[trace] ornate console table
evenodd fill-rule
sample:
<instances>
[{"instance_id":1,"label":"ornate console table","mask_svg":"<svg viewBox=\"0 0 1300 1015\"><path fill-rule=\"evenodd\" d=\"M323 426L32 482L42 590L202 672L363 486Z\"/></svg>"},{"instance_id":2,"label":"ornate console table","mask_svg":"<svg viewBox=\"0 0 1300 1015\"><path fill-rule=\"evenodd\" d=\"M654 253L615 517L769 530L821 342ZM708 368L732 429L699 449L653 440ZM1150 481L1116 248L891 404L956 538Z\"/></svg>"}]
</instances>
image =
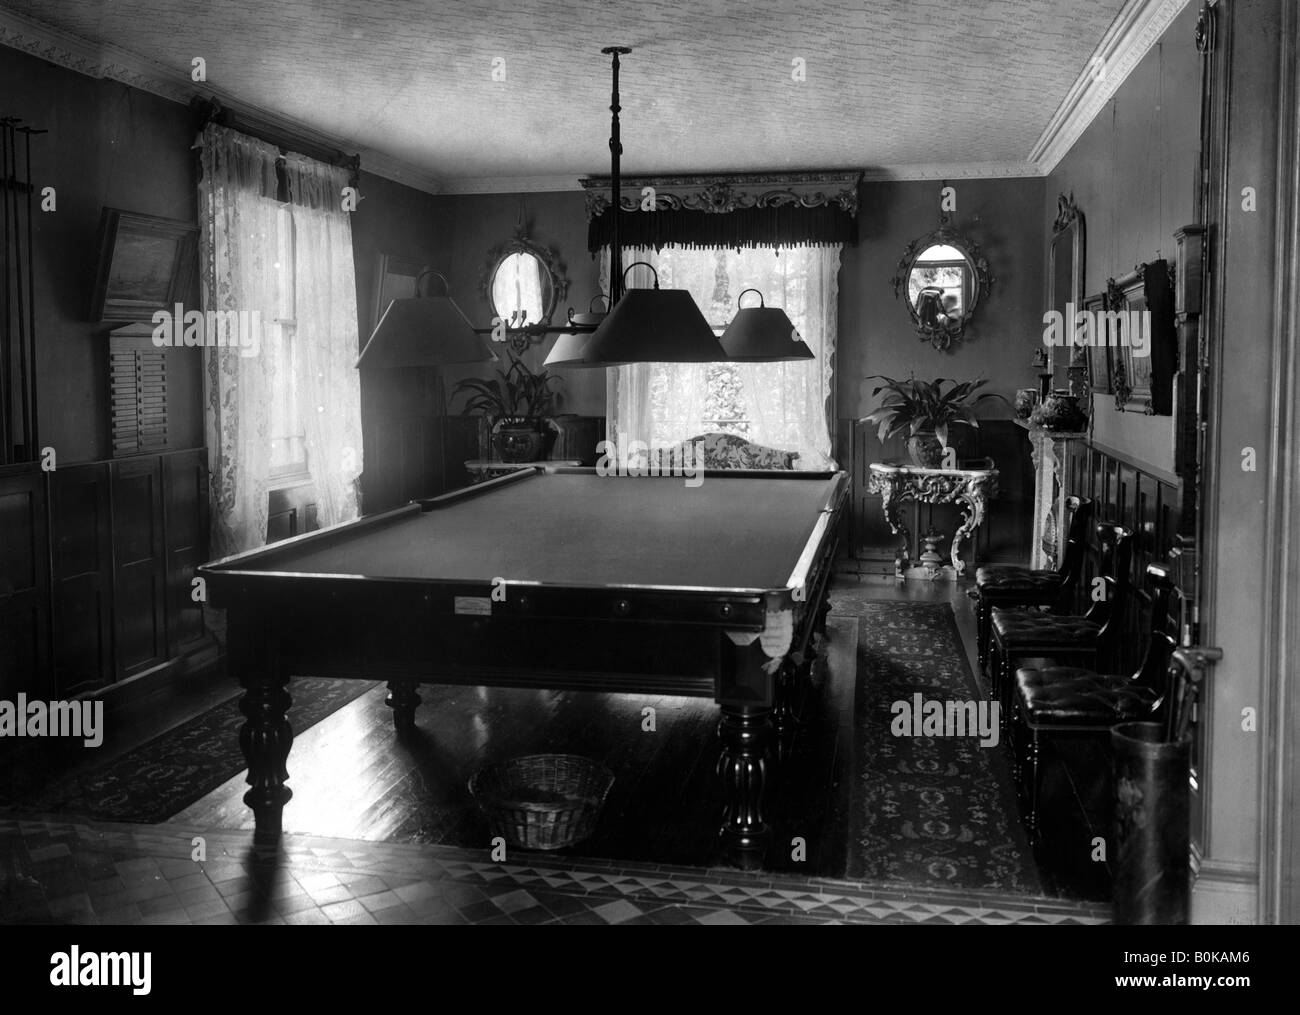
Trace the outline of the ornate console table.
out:
<instances>
[{"instance_id":1,"label":"ornate console table","mask_svg":"<svg viewBox=\"0 0 1300 1015\"><path fill-rule=\"evenodd\" d=\"M962 575L967 565L958 555L962 540L972 534L983 521L989 499L996 495L998 471L990 459L985 459L975 467L946 469L887 463L870 463L867 493L881 493L883 511L893 533L901 537L896 562L896 575L904 578L911 551L911 534L903 520L900 508L908 500L934 504L954 503L959 505L963 521L953 536L950 557L956 575Z\"/></svg>"}]
</instances>

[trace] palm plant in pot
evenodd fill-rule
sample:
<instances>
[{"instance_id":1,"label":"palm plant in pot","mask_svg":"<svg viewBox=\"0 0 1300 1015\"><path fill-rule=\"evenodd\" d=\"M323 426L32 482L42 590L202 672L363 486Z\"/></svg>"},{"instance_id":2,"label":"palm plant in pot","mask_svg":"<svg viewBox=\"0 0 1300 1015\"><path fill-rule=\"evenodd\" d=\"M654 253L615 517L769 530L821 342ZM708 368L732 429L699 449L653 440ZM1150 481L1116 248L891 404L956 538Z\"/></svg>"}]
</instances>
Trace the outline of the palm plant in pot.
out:
<instances>
[{"instance_id":1,"label":"palm plant in pot","mask_svg":"<svg viewBox=\"0 0 1300 1015\"><path fill-rule=\"evenodd\" d=\"M872 396L886 393L879 407L858 422L877 424L880 442L906 432L908 453L915 465L935 469L942 465L945 448L949 447L950 426L963 425L978 429L978 423L973 414L973 407L986 399L995 398L1006 402L1005 396L991 392L974 394L988 383L987 379L960 382L944 378L928 381L911 378L903 382L883 375L872 375L867 379L880 379L885 383L873 389ZM952 384L945 392L944 383Z\"/></svg>"},{"instance_id":2,"label":"palm plant in pot","mask_svg":"<svg viewBox=\"0 0 1300 1015\"><path fill-rule=\"evenodd\" d=\"M519 358L511 354L511 365L505 370L496 370L496 377L464 379L453 387L453 399L462 393L468 395L461 412L468 414L478 412L488 417L495 449L502 462L542 461L549 453L557 434L548 424L561 397L555 386L560 379L544 370L534 372Z\"/></svg>"}]
</instances>

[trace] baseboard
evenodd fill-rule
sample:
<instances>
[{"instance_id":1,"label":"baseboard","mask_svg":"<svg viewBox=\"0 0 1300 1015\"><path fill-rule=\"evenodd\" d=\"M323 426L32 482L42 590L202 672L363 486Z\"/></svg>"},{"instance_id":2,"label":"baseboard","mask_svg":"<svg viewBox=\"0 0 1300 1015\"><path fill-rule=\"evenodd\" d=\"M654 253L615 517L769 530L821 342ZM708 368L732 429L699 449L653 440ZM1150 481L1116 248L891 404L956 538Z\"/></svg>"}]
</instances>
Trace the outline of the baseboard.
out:
<instances>
[{"instance_id":1,"label":"baseboard","mask_svg":"<svg viewBox=\"0 0 1300 1015\"><path fill-rule=\"evenodd\" d=\"M1191 923L1201 925L1231 925L1254 924L1258 922L1258 869L1255 864L1207 859L1201 861L1198 874L1192 888Z\"/></svg>"},{"instance_id":2,"label":"baseboard","mask_svg":"<svg viewBox=\"0 0 1300 1015\"><path fill-rule=\"evenodd\" d=\"M106 712L110 714L182 679L197 678L216 672L218 657L218 644L211 634L206 634L185 648L183 654L142 672L126 680L103 689L89 696L103 701Z\"/></svg>"}]
</instances>

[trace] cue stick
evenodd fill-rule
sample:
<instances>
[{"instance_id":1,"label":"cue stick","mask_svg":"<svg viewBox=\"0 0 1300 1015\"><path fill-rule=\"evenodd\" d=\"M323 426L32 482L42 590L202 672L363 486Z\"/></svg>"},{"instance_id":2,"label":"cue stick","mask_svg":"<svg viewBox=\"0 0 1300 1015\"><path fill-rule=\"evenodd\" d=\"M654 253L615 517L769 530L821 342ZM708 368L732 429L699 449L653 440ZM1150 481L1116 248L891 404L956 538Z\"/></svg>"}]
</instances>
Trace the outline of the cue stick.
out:
<instances>
[{"instance_id":1,"label":"cue stick","mask_svg":"<svg viewBox=\"0 0 1300 1015\"><path fill-rule=\"evenodd\" d=\"M35 301L34 283L35 271L34 248L33 204L34 186L32 180L31 157L31 140L33 134L42 134L48 131L24 127L27 195L28 314L27 323L31 377L29 386L24 382L24 428L28 461L35 461L39 456L37 405L37 391ZM27 368L27 356L24 360L24 375Z\"/></svg>"},{"instance_id":2,"label":"cue stick","mask_svg":"<svg viewBox=\"0 0 1300 1015\"><path fill-rule=\"evenodd\" d=\"M0 347L0 463L9 463L12 452L9 436L9 430L11 414L9 376L11 353L11 332L9 248L10 244L8 152L12 118L6 117L0 119L0 177L3 183L3 192L0 196L3 207L3 305L0 311L3 316L3 341Z\"/></svg>"},{"instance_id":3,"label":"cue stick","mask_svg":"<svg viewBox=\"0 0 1300 1015\"><path fill-rule=\"evenodd\" d=\"M18 186L17 125L11 127L9 158L12 170L10 174L13 209L13 231L14 237L17 321L17 338L19 362L18 372L19 398L22 408L21 420L23 437L22 454L24 458L29 453L28 441L27 400L26 384L27 378L27 360L26 349L27 335L23 272L22 227Z\"/></svg>"}]
</instances>

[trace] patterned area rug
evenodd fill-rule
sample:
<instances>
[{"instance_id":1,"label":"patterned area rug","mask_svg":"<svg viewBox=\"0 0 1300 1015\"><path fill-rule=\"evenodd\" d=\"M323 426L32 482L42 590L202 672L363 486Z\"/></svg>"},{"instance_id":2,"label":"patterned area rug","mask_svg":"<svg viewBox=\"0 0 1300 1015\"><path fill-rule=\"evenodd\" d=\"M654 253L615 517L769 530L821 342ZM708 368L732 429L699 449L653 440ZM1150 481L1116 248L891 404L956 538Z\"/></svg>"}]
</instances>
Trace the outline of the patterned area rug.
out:
<instances>
[{"instance_id":1,"label":"patterned area rug","mask_svg":"<svg viewBox=\"0 0 1300 1015\"><path fill-rule=\"evenodd\" d=\"M893 701L912 702L919 691L923 701L980 701L982 697L970 668L950 604L871 600L848 589L834 593L835 612L860 616L856 710L855 776L847 874L849 878L930 888L991 889L1037 894L1042 891L1030 847L1018 820L1014 793L1001 747L982 747L978 736L895 736L891 731Z\"/></svg>"},{"instance_id":2,"label":"patterned area rug","mask_svg":"<svg viewBox=\"0 0 1300 1015\"><path fill-rule=\"evenodd\" d=\"M82 816L97 820L146 823L162 822L247 769L239 744L239 730L245 719L237 708L242 692L101 767L51 782L32 798L16 802L24 810ZM288 715L295 737L376 686L375 682L306 677L294 678L288 687L293 701Z\"/></svg>"}]
</instances>

